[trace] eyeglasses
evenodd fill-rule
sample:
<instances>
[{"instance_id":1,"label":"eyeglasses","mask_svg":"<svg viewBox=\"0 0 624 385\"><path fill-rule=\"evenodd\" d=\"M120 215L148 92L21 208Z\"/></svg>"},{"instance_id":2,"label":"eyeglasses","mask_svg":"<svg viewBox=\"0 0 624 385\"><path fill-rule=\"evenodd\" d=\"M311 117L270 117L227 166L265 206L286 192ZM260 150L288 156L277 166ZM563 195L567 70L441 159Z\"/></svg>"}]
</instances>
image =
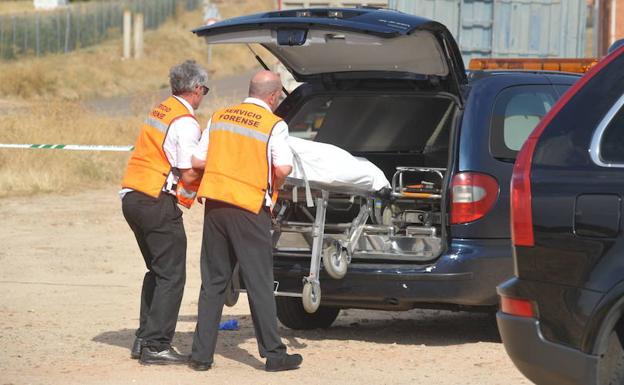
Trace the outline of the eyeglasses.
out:
<instances>
[{"instance_id":1,"label":"eyeglasses","mask_svg":"<svg viewBox=\"0 0 624 385\"><path fill-rule=\"evenodd\" d=\"M210 90L209 87L202 85L200 86L202 90L204 96L208 94L209 90Z\"/></svg>"}]
</instances>

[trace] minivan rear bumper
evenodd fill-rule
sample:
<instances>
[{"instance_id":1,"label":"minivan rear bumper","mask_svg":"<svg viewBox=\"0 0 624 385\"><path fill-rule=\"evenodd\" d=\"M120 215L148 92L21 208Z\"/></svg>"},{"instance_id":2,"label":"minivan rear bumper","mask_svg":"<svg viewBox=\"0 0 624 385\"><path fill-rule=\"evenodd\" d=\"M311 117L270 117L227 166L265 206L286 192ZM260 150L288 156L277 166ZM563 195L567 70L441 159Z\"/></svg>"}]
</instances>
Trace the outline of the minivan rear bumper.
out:
<instances>
[{"instance_id":1,"label":"minivan rear bumper","mask_svg":"<svg viewBox=\"0 0 624 385\"><path fill-rule=\"evenodd\" d=\"M497 305L496 285L513 276L510 241L506 239L482 240L454 240L445 254L428 264L367 262L354 260L349 266L345 277L338 280L332 279L321 269L320 279L322 292L321 301L322 305L346 308L360 308L390 310L404 310L431 305L457 305L469 307L491 307ZM302 293L302 279L309 274L309 261L309 257L291 258L274 257L274 275L279 284L278 292Z\"/></svg>"},{"instance_id":2,"label":"minivan rear bumper","mask_svg":"<svg viewBox=\"0 0 624 385\"><path fill-rule=\"evenodd\" d=\"M540 331L539 320L534 318L520 317L507 314L499 311L497 315L498 328L507 353L521 373L537 384L580 385L592 385L597 383L597 370L599 357L587 354L575 349L545 340Z\"/></svg>"}]
</instances>

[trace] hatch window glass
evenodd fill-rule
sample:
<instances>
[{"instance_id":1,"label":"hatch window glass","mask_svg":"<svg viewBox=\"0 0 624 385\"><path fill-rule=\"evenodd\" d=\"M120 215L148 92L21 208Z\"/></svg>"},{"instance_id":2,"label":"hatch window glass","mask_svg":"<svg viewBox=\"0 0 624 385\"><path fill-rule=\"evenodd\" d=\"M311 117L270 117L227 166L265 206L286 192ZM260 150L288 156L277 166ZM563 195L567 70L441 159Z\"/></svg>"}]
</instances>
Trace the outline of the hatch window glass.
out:
<instances>
[{"instance_id":1,"label":"hatch window glass","mask_svg":"<svg viewBox=\"0 0 624 385\"><path fill-rule=\"evenodd\" d=\"M559 96L552 87L543 85L529 85L506 88L498 95L494 107L491 125L491 149L493 157L511 161L515 160L516 155L532 131L551 108Z\"/></svg>"},{"instance_id":2,"label":"hatch window glass","mask_svg":"<svg viewBox=\"0 0 624 385\"><path fill-rule=\"evenodd\" d=\"M601 139L600 149L601 159L606 163L624 164L624 107L622 107L609 123L605 130Z\"/></svg>"},{"instance_id":3,"label":"hatch window glass","mask_svg":"<svg viewBox=\"0 0 624 385\"><path fill-rule=\"evenodd\" d=\"M329 95L315 96L307 100L288 122L290 135L306 139L332 144L354 153L369 152L383 152L392 151L425 153L442 150L448 148L450 124L455 106L450 99L418 95L394 94L376 95Z\"/></svg>"}]
</instances>

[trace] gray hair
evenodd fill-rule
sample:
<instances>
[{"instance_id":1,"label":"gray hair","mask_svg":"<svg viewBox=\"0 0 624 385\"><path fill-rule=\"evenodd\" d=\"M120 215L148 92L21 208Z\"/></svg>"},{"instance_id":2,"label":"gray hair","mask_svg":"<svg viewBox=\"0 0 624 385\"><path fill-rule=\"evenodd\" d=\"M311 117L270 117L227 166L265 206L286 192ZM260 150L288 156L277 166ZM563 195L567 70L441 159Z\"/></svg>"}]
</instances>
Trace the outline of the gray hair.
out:
<instances>
[{"instance_id":1,"label":"gray hair","mask_svg":"<svg viewBox=\"0 0 624 385\"><path fill-rule=\"evenodd\" d=\"M173 95L179 95L185 93L194 91L197 86L207 86L208 76L207 71L193 60L188 60L171 68L169 75L170 84Z\"/></svg>"}]
</instances>

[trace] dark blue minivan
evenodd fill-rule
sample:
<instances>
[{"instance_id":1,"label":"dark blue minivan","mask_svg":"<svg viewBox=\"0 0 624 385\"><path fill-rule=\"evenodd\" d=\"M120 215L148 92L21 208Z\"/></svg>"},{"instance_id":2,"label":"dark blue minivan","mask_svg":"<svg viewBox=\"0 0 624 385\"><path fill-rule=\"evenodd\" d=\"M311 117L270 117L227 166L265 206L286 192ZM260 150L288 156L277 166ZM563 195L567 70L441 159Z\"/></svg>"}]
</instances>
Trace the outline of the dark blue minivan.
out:
<instances>
[{"instance_id":1,"label":"dark blue minivan","mask_svg":"<svg viewBox=\"0 0 624 385\"><path fill-rule=\"evenodd\" d=\"M291 135L333 144L376 164L389 179L403 179L395 188L414 193L376 201L357 247L352 251L346 276L334 280L322 270L320 275L321 301L317 312L307 313L300 299L286 293L302 293L304 277L310 272L311 241L302 235L278 241L274 253L274 273L278 292L288 296L276 296L279 320L288 327L302 329L330 326L343 308L405 310L418 307L495 311L497 304L496 285L513 276L509 222L509 183L515 157L527 136L563 93L579 75L538 71L482 71L466 72L458 46L445 26L437 22L391 10L363 9L304 9L264 13L231 19L194 30L211 44L224 43L259 44L280 60L301 85L281 103L277 113L288 122ZM348 224L355 219L362 202L347 195L336 194L328 197L327 222ZM314 219L314 209L291 205L286 218L294 224ZM341 226L325 227L327 238L341 236ZM280 204L292 204L293 194L282 194ZM399 170L412 170L404 174L397 178Z\"/></svg>"}]
</instances>

